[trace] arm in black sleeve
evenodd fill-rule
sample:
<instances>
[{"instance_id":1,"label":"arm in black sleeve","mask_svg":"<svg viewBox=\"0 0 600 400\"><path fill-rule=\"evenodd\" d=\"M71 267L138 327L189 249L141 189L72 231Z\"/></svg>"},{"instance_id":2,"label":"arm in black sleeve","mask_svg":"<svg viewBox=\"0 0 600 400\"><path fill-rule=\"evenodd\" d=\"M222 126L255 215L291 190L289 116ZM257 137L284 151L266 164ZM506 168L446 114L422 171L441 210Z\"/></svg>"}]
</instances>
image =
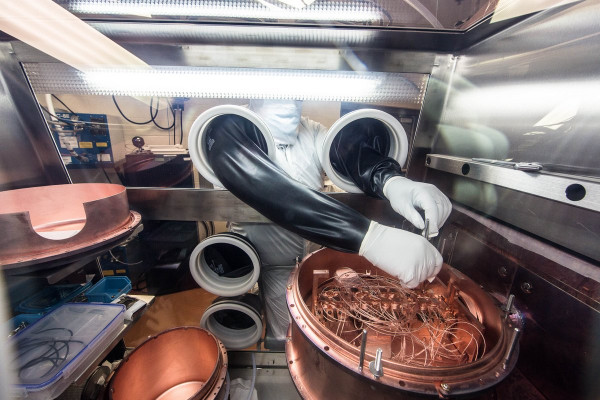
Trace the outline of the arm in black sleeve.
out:
<instances>
[{"instance_id":1,"label":"arm in black sleeve","mask_svg":"<svg viewBox=\"0 0 600 400\"><path fill-rule=\"evenodd\" d=\"M215 118L211 123L204 143L209 163L221 183L237 197L272 221L293 232L311 241L337 250L357 253L370 224L370 220L349 207L328 196L310 189L290 177L270 160L260 146L255 126L244 118L233 115L223 115Z\"/></svg>"},{"instance_id":2,"label":"arm in black sleeve","mask_svg":"<svg viewBox=\"0 0 600 400\"><path fill-rule=\"evenodd\" d=\"M384 198L383 188L387 180L394 176L402 175L401 167L397 161L385 155L389 153L390 142L388 134L383 122L370 118L364 118L352 122L342 129L333 141L330 152L331 164L336 171L354 182L364 193L373 197Z\"/></svg>"}]
</instances>

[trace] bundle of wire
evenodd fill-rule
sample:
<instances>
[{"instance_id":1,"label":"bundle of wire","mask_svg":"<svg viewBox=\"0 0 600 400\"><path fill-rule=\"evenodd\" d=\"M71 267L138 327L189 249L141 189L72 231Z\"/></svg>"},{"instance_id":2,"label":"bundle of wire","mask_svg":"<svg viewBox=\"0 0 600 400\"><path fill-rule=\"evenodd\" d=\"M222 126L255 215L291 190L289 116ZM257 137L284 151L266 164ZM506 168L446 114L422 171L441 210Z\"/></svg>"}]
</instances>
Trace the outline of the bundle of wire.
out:
<instances>
[{"instance_id":1,"label":"bundle of wire","mask_svg":"<svg viewBox=\"0 0 600 400\"><path fill-rule=\"evenodd\" d=\"M384 357L402 364L420 366L454 366L472 362L480 358L485 352L485 340L483 334L483 327L454 294L447 296L441 295L439 289L446 287L440 282L433 284L426 283L417 289L406 289L395 279L381 276L360 274L346 268L346 272L338 273L320 285L317 296L313 297L313 312L322 323L338 337L359 348L363 329L367 329L369 338L367 349L382 348Z\"/></svg>"},{"instance_id":2,"label":"bundle of wire","mask_svg":"<svg viewBox=\"0 0 600 400\"><path fill-rule=\"evenodd\" d=\"M19 340L17 344L16 358L19 364L18 375L20 379L29 381L49 378L56 373L72 358L74 353L71 346L74 344L83 345L82 341L72 339L73 333L70 329L62 328L48 328L37 332L29 337Z\"/></svg>"}]
</instances>

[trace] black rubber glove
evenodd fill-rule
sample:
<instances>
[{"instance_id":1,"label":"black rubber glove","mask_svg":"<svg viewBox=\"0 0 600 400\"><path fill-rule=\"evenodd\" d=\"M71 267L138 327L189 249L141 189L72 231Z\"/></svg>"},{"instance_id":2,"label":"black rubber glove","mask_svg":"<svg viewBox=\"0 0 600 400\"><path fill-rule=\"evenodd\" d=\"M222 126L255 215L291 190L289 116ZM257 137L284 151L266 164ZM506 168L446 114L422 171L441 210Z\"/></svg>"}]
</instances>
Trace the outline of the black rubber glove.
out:
<instances>
[{"instance_id":1,"label":"black rubber glove","mask_svg":"<svg viewBox=\"0 0 600 400\"><path fill-rule=\"evenodd\" d=\"M244 118L234 115L224 115L215 118L211 123L204 143L209 163L221 183L237 197L272 221L310 241L341 251L357 253L370 225L370 220L351 208L326 195L310 189L290 177L267 157L263 150L254 125Z\"/></svg>"},{"instance_id":2,"label":"black rubber glove","mask_svg":"<svg viewBox=\"0 0 600 400\"><path fill-rule=\"evenodd\" d=\"M389 136L383 122L370 118L363 118L350 123L341 130L333 141L330 152L330 158L333 168L340 174L349 179L366 194L378 198L385 198L383 188L387 180L395 176L402 176L401 167L397 161L387 156L390 146Z\"/></svg>"}]
</instances>

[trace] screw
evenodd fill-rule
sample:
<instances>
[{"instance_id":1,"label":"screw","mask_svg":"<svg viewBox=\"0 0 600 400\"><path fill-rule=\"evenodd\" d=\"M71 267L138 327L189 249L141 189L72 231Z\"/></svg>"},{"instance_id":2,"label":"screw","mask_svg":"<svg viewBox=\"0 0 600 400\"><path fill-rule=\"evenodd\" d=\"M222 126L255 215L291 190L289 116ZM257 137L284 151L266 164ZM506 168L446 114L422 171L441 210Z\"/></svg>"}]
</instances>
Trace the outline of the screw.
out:
<instances>
[{"instance_id":1,"label":"screw","mask_svg":"<svg viewBox=\"0 0 600 400\"><path fill-rule=\"evenodd\" d=\"M383 376L382 361L382 352L383 352L381 348L376 349L376 356L375 360L370 362L369 365L369 369L373 375L377 378Z\"/></svg>"},{"instance_id":2,"label":"screw","mask_svg":"<svg viewBox=\"0 0 600 400\"><path fill-rule=\"evenodd\" d=\"M441 383L440 386L441 390L445 392L449 392L450 388L450 386L446 383Z\"/></svg>"},{"instance_id":3,"label":"screw","mask_svg":"<svg viewBox=\"0 0 600 400\"><path fill-rule=\"evenodd\" d=\"M509 314L511 313L513 307L514 299L515 298L514 294L510 294L504 307L504 311L506 311L508 315Z\"/></svg>"},{"instance_id":4,"label":"screw","mask_svg":"<svg viewBox=\"0 0 600 400\"><path fill-rule=\"evenodd\" d=\"M533 286L528 282L523 282L521 285L521 290L526 293L529 294L532 292Z\"/></svg>"},{"instance_id":5,"label":"screw","mask_svg":"<svg viewBox=\"0 0 600 400\"><path fill-rule=\"evenodd\" d=\"M363 329L362 336L361 346L360 351L360 356L359 361L358 370L362 372L363 368L364 359L366 348L368 331L365 329Z\"/></svg>"}]
</instances>

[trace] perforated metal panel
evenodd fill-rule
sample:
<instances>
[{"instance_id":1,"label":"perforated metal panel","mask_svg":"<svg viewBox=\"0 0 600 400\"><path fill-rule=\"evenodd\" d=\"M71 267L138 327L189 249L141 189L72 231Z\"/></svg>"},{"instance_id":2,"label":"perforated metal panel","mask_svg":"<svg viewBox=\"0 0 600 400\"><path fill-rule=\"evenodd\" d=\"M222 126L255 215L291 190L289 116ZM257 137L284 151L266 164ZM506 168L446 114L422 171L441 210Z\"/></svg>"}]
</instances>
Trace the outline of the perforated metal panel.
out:
<instances>
[{"instance_id":1,"label":"perforated metal panel","mask_svg":"<svg viewBox=\"0 0 600 400\"><path fill-rule=\"evenodd\" d=\"M418 107L422 103L428 76L423 74L339 71L234 68L176 67L153 67L141 70L111 69L97 69L85 73L63 64L53 63L24 63L24 68L35 93L103 95L156 96L171 97L267 99L284 99L363 102L368 103L408 103Z\"/></svg>"}]
</instances>

